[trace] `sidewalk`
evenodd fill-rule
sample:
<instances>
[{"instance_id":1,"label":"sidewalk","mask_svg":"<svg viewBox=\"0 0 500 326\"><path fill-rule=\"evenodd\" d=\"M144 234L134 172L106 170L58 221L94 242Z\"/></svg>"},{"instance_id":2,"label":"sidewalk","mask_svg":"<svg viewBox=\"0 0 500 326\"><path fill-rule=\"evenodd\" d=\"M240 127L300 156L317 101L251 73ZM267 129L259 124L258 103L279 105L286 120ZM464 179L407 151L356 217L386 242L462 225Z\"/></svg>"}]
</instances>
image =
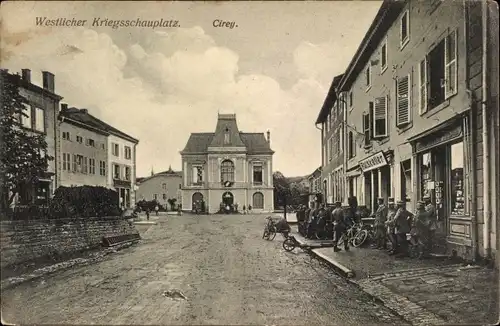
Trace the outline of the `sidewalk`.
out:
<instances>
[{"instance_id":1,"label":"sidewalk","mask_svg":"<svg viewBox=\"0 0 500 326\"><path fill-rule=\"evenodd\" d=\"M432 258L427 260L403 259L397 259L380 250L351 248L350 252L334 252L332 248L312 249L313 254L325 261L344 275L350 277L350 282L358 285L367 293L382 302L414 325L473 324L497 323L498 319L498 297L499 280L497 271L479 266L465 266L447 259Z\"/></svg>"}]
</instances>

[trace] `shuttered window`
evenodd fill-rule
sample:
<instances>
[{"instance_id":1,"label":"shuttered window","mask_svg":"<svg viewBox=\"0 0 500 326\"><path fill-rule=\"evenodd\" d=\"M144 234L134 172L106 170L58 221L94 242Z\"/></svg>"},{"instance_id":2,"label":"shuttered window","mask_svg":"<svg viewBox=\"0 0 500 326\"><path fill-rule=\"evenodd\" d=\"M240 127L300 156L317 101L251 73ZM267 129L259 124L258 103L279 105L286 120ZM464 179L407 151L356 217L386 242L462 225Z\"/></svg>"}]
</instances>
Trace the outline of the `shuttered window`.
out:
<instances>
[{"instance_id":1,"label":"shuttered window","mask_svg":"<svg viewBox=\"0 0 500 326\"><path fill-rule=\"evenodd\" d=\"M427 112L428 96L428 84L427 71L428 67L427 62L427 57L426 57L420 62L419 67L419 86L418 84L419 90L419 113L422 114L426 112Z\"/></svg>"},{"instance_id":2,"label":"shuttered window","mask_svg":"<svg viewBox=\"0 0 500 326\"><path fill-rule=\"evenodd\" d=\"M363 113L363 121L364 141L364 146L367 147L371 145L371 136L370 138L371 130L370 115L369 113L365 113L364 115Z\"/></svg>"},{"instance_id":3,"label":"shuttered window","mask_svg":"<svg viewBox=\"0 0 500 326\"><path fill-rule=\"evenodd\" d=\"M379 97L375 99L374 113L373 126L373 133L375 138L380 137L386 137L388 134L388 122L387 124L388 116L387 101L387 97L383 96L384 97Z\"/></svg>"},{"instance_id":4,"label":"shuttered window","mask_svg":"<svg viewBox=\"0 0 500 326\"><path fill-rule=\"evenodd\" d=\"M447 98L457 93L457 35L456 30L447 36L445 40L445 97Z\"/></svg>"},{"instance_id":5,"label":"shuttered window","mask_svg":"<svg viewBox=\"0 0 500 326\"><path fill-rule=\"evenodd\" d=\"M396 92L397 96L396 101L396 125L399 127L409 123L411 118L410 105L410 76L408 75L398 79L396 83Z\"/></svg>"}]
</instances>

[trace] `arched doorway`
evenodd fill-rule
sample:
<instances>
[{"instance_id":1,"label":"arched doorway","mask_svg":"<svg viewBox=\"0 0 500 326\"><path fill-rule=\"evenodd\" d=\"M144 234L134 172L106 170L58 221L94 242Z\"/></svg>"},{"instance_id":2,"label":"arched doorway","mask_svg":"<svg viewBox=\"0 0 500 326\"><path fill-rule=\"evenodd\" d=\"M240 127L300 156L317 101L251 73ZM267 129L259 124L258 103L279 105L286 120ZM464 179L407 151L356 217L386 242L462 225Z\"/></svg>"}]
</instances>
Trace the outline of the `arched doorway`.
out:
<instances>
[{"instance_id":1,"label":"arched doorway","mask_svg":"<svg viewBox=\"0 0 500 326\"><path fill-rule=\"evenodd\" d=\"M258 192L257 192L253 194L253 201L252 199L254 209L263 209L264 207L264 196L262 193Z\"/></svg>"},{"instance_id":2,"label":"arched doorway","mask_svg":"<svg viewBox=\"0 0 500 326\"><path fill-rule=\"evenodd\" d=\"M232 207L230 206L234 204L234 197L232 193L230 192L224 192L222 196L222 201L224 204L224 206L227 206Z\"/></svg>"},{"instance_id":3,"label":"arched doorway","mask_svg":"<svg viewBox=\"0 0 500 326\"><path fill-rule=\"evenodd\" d=\"M199 192L195 192L192 196L192 209L195 210L196 208L201 209L201 204L203 200L203 194L202 194Z\"/></svg>"}]
</instances>

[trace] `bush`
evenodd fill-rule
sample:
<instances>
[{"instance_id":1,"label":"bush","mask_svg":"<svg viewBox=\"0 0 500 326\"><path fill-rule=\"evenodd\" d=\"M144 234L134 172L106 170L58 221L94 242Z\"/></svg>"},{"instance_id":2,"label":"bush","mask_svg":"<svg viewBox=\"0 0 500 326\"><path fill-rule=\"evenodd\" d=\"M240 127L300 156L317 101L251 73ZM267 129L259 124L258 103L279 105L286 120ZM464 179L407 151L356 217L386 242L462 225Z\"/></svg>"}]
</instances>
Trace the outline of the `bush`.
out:
<instances>
[{"instance_id":1,"label":"bush","mask_svg":"<svg viewBox=\"0 0 500 326\"><path fill-rule=\"evenodd\" d=\"M104 187L88 186L81 186L79 187L60 187L56 190L50 205L49 210L51 215L56 218L89 217L118 216L121 214L119 206L119 197L116 191Z\"/></svg>"},{"instance_id":2,"label":"bush","mask_svg":"<svg viewBox=\"0 0 500 326\"><path fill-rule=\"evenodd\" d=\"M148 201L144 200L143 200L136 202L136 206L140 208L142 211L146 211L148 208L150 212L154 212L157 205L161 210L161 205L155 200Z\"/></svg>"}]
</instances>

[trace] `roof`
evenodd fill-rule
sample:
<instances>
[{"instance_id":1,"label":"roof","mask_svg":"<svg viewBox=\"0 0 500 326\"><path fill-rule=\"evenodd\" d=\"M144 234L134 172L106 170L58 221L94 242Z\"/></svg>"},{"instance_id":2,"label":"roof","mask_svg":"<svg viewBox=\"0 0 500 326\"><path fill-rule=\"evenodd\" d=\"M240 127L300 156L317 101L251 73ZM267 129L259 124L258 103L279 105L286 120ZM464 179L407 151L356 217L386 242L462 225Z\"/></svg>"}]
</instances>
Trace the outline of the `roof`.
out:
<instances>
[{"instance_id":1,"label":"roof","mask_svg":"<svg viewBox=\"0 0 500 326\"><path fill-rule=\"evenodd\" d=\"M143 182L154 178L160 176L167 176L178 177L182 178L182 172L178 171L175 171L170 168L168 170L154 174L154 175L146 177L136 178L136 183L138 183L138 184Z\"/></svg>"},{"instance_id":2,"label":"roof","mask_svg":"<svg viewBox=\"0 0 500 326\"><path fill-rule=\"evenodd\" d=\"M62 109L59 114L60 118L68 119L68 122L76 124L80 126L100 133L106 135L112 134L121 138L128 140L137 144L139 141L136 139L109 125L103 121L99 119L88 113L87 109L80 109L73 107L65 109Z\"/></svg>"},{"instance_id":3,"label":"roof","mask_svg":"<svg viewBox=\"0 0 500 326\"><path fill-rule=\"evenodd\" d=\"M312 173L308 176L308 179L315 178L316 176L316 178L321 175L322 168L321 166L319 167Z\"/></svg>"},{"instance_id":4,"label":"roof","mask_svg":"<svg viewBox=\"0 0 500 326\"><path fill-rule=\"evenodd\" d=\"M211 133L192 133L189 138L185 147L181 152L181 154L206 154L209 147L245 147L248 154L273 154L274 152L270 147L270 145L265 136L264 133L250 133L240 132L237 126L235 114L219 114L215 132ZM229 133L230 144L224 143L225 134Z\"/></svg>"},{"instance_id":5,"label":"roof","mask_svg":"<svg viewBox=\"0 0 500 326\"><path fill-rule=\"evenodd\" d=\"M32 83L28 81L22 79L20 75L16 74L13 74L9 73L7 69L2 69L2 75L5 74L6 78L11 82L23 88L49 97L56 101L59 101L63 99L63 97L49 90Z\"/></svg>"},{"instance_id":6,"label":"roof","mask_svg":"<svg viewBox=\"0 0 500 326\"><path fill-rule=\"evenodd\" d=\"M243 143L247 150L247 154L273 154L274 152L271 148L264 135L264 133L248 133L240 132L239 135ZM214 137L215 133L192 133L185 147L181 152L181 154L204 154L208 152L208 148L211 144Z\"/></svg>"},{"instance_id":7,"label":"roof","mask_svg":"<svg viewBox=\"0 0 500 326\"><path fill-rule=\"evenodd\" d=\"M370 58L373 52L376 51L378 45L385 36L387 32L407 4L408 0L400 1L384 0L374 19L346 70L338 88L342 91L347 91L351 88L352 84L361 71L364 69L366 63Z\"/></svg>"},{"instance_id":8,"label":"roof","mask_svg":"<svg viewBox=\"0 0 500 326\"><path fill-rule=\"evenodd\" d=\"M337 94L336 90L344 74L340 74L342 75L335 76L332 82L322 107L320 111L315 124L323 123L326 119L337 98Z\"/></svg>"}]
</instances>

